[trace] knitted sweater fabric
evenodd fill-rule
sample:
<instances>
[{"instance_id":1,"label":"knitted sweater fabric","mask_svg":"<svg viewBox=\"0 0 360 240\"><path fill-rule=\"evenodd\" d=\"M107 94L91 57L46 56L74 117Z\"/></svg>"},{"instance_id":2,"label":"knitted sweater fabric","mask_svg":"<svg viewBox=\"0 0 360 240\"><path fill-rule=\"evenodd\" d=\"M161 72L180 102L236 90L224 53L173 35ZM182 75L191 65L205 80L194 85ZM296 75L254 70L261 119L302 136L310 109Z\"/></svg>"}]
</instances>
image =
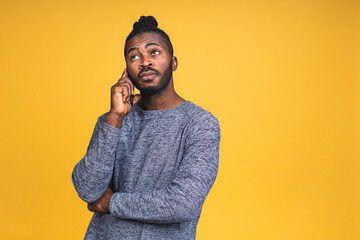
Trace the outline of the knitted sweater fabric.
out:
<instances>
[{"instance_id":1,"label":"knitted sweater fabric","mask_svg":"<svg viewBox=\"0 0 360 240\"><path fill-rule=\"evenodd\" d=\"M179 240L196 239L196 229L204 201L214 182L218 171L219 155L220 131L218 120L209 112L189 101L186 101L179 106L165 110L156 110L144 111L136 103L125 117L120 130L105 123L106 114L99 117L85 155L76 165L72 173L73 184L80 198L89 204L100 198L108 187L115 191L109 202L109 213L95 212L91 220L85 235L85 240L139 239L154 240L164 239Z\"/></svg>"}]
</instances>

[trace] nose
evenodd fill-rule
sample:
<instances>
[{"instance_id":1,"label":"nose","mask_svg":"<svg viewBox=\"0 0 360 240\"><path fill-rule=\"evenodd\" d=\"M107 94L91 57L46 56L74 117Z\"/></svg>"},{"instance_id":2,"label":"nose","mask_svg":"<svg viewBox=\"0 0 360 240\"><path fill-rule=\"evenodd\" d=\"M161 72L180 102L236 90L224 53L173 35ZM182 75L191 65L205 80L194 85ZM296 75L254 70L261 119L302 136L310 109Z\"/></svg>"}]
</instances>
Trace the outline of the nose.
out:
<instances>
[{"instance_id":1,"label":"nose","mask_svg":"<svg viewBox=\"0 0 360 240\"><path fill-rule=\"evenodd\" d=\"M144 68L150 66L152 66L153 65L151 59L149 57L143 56L142 60L140 64L140 68Z\"/></svg>"}]
</instances>

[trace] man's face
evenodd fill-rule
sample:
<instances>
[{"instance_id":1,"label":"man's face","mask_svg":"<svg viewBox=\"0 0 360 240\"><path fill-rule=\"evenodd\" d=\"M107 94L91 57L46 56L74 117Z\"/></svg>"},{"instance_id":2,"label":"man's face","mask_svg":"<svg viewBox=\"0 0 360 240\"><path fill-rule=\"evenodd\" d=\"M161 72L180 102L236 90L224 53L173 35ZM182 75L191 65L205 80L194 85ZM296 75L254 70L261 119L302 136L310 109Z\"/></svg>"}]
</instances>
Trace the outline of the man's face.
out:
<instances>
[{"instance_id":1,"label":"man's face","mask_svg":"<svg viewBox=\"0 0 360 240\"><path fill-rule=\"evenodd\" d=\"M167 88L172 77L172 72L176 67L176 57L171 57L166 40L159 34L155 32L146 32L144 33L140 33L129 40L125 47L128 76L136 88L139 89L142 95L151 95L158 93Z\"/></svg>"}]
</instances>

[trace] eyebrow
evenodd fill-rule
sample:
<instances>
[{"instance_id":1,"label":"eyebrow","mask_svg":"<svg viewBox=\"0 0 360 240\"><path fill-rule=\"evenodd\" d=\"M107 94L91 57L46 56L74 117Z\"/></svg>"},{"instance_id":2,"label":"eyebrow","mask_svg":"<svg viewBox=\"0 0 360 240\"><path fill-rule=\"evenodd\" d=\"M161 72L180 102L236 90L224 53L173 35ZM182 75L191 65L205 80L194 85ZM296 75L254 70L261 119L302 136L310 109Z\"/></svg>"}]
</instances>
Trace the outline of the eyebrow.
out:
<instances>
[{"instance_id":1,"label":"eyebrow","mask_svg":"<svg viewBox=\"0 0 360 240\"><path fill-rule=\"evenodd\" d=\"M145 49L149 47L150 46L155 45L156 46L160 46L160 44L156 43L152 43L154 42L146 44ZM136 50L138 49L138 47L132 47L134 48L130 48L128 51L128 55L131 51Z\"/></svg>"}]
</instances>

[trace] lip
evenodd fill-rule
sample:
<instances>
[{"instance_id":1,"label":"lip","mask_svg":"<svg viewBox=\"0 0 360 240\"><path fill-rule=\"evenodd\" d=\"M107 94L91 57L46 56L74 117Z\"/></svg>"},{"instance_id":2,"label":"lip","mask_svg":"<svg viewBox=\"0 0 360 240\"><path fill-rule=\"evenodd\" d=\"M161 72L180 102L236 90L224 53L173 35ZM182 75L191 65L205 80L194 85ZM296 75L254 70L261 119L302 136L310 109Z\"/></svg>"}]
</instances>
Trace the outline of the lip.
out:
<instances>
[{"instance_id":1,"label":"lip","mask_svg":"<svg viewBox=\"0 0 360 240\"><path fill-rule=\"evenodd\" d=\"M143 80L150 80L154 79L157 75L157 73L153 71L149 71L142 73L139 77Z\"/></svg>"}]
</instances>

